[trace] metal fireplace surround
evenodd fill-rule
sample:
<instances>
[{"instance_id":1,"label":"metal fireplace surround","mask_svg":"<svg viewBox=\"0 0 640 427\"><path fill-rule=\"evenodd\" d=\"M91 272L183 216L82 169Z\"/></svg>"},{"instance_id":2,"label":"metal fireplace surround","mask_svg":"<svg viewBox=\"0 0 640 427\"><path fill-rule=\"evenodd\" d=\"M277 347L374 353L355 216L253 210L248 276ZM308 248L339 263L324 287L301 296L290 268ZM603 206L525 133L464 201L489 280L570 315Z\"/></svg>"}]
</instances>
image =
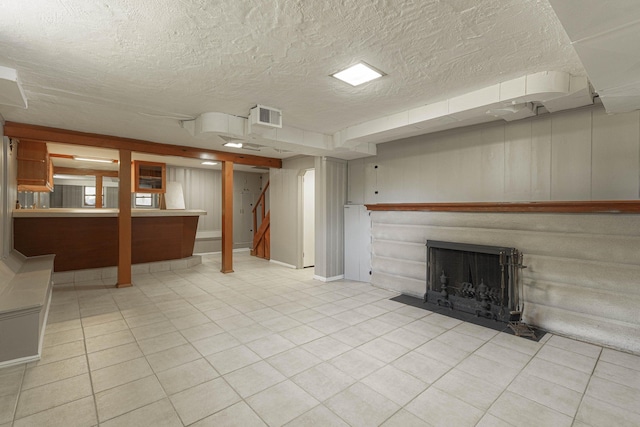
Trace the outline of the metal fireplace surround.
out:
<instances>
[{"instance_id":1,"label":"metal fireplace surround","mask_svg":"<svg viewBox=\"0 0 640 427\"><path fill-rule=\"evenodd\" d=\"M520 308L518 278L519 269L523 268L522 256L517 249L513 248L428 240L426 244L427 250L427 280L424 301L490 319L506 322L512 322L516 320L513 316L519 316Z\"/></svg>"}]
</instances>

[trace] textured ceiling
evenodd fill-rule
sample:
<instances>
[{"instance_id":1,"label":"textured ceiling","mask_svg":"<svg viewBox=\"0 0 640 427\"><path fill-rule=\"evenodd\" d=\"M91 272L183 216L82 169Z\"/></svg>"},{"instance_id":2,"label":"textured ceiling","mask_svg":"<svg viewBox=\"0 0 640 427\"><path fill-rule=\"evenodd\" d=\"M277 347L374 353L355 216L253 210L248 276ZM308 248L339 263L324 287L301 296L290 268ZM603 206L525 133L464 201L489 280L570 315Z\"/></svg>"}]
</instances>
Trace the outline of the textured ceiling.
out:
<instances>
[{"instance_id":1,"label":"textured ceiling","mask_svg":"<svg viewBox=\"0 0 640 427\"><path fill-rule=\"evenodd\" d=\"M179 119L194 118L204 112L216 111L246 117L250 108L260 103L283 110L283 124L328 135L349 126L461 94L527 74L548 70L584 75L584 69L547 0L423 0L409 1L321 0L315 1L119 0L110 1L64 0L5 0L0 3L0 65L17 69L28 100L28 109L0 105L0 113L7 120L160 142L222 149L220 138L194 138L180 126ZM383 79L354 88L328 76L361 59L388 74ZM260 154L272 157L287 157L273 150Z\"/></svg>"}]
</instances>

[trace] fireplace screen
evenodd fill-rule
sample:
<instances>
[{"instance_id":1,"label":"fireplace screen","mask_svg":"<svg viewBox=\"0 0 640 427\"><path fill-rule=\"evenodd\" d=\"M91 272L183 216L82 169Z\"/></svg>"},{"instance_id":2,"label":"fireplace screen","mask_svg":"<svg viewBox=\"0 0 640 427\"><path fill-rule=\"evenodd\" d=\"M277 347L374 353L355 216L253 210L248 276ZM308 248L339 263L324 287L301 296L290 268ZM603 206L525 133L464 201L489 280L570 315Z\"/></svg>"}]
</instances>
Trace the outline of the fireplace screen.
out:
<instances>
[{"instance_id":1,"label":"fireplace screen","mask_svg":"<svg viewBox=\"0 0 640 427\"><path fill-rule=\"evenodd\" d=\"M508 322L510 318L510 312L515 311L519 305L517 281L518 268L521 267L521 256L515 248L477 245L429 240L427 244L427 281L425 301L483 317Z\"/></svg>"}]
</instances>

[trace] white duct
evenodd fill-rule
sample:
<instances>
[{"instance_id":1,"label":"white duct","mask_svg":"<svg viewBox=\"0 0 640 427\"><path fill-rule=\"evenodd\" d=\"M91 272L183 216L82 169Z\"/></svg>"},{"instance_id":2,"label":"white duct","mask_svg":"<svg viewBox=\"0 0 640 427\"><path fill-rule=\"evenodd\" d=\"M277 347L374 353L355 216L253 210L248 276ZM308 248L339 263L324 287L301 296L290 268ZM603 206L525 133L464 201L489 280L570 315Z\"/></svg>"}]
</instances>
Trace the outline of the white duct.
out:
<instances>
[{"instance_id":1,"label":"white duct","mask_svg":"<svg viewBox=\"0 0 640 427\"><path fill-rule=\"evenodd\" d=\"M376 155L376 144L418 135L502 119L509 122L537 115L537 105L543 105L551 112L593 104L591 87L585 77L575 77L563 72L541 72L497 84L453 98L372 120L346 128L332 135L308 131L284 125L280 128L252 130L245 118L214 112L204 113L194 120L182 122L183 127L196 137L213 134L243 140L277 149L321 156L330 156L346 159L352 159Z\"/></svg>"},{"instance_id":2,"label":"white duct","mask_svg":"<svg viewBox=\"0 0 640 427\"><path fill-rule=\"evenodd\" d=\"M0 104L27 109L27 99L19 80L17 70L1 66L0 67Z\"/></svg>"},{"instance_id":3,"label":"white duct","mask_svg":"<svg viewBox=\"0 0 640 427\"><path fill-rule=\"evenodd\" d=\"M550 0L551 5L570 39L593 85L608 113L626 112L640 109L640 35L640 2L636 0Z\"/></svg>"}]
</instances>

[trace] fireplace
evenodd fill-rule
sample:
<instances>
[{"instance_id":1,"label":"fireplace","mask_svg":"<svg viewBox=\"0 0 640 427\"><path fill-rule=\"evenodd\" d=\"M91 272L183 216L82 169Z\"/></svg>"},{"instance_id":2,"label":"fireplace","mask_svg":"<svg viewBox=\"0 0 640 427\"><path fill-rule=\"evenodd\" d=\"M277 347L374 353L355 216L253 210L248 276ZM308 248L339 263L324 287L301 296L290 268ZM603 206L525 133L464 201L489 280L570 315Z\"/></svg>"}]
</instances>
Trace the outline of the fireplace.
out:
<instances>
[{"instance_id":1,"label":"fireplace","mask_svg":"<svg viewBox=\"0 0 640 427\"><path fill-rule=\"evenodd\" d=\"M489 319L506 322L519 322L521 312L518 279L518 273L522 267L522 256L516 248L489 246L429 240L426 245L427 249L427 280L424 301Z\"/></svg>"}]
</instances>

